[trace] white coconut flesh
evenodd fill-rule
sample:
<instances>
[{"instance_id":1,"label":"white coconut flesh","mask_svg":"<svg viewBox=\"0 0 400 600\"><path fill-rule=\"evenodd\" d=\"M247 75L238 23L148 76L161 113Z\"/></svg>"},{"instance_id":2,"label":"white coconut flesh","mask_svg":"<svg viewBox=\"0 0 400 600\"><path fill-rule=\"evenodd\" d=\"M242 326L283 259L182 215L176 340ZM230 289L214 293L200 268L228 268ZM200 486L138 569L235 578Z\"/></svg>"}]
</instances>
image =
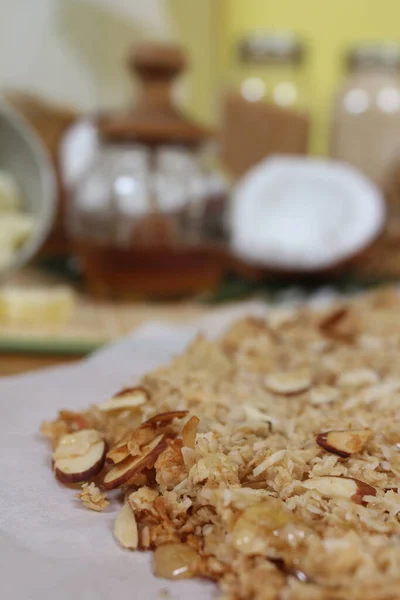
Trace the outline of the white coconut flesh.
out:
<instances>
[{"instance_id":1,"label":"white coconut flesh","mask_svg":"<svg viewBox=\"0 0 400 600\"><path fill-rule=\"evenodd\" d=\"M312 272L332 267L350 258L369 245L378 235L384 224L386 215L384 198L378 188L362 174L351 166L333 160L289 157L277 157L266 160L251 171L238 183L234 191L231 214L231 241L233 252L240 257L252 263L280 269Z\"/></svg>"}]
</instances>

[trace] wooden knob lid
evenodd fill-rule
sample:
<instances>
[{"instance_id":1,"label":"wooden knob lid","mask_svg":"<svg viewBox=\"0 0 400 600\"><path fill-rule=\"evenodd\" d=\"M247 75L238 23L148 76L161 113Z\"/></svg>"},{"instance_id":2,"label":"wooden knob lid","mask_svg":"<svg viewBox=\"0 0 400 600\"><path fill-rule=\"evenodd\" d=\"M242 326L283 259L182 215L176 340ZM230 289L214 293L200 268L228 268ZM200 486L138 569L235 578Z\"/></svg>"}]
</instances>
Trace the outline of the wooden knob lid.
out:
<instances>
[{"instance_id":1,"label":"wooden knob lid","mask_svg":"<svg viewBox=\"0 0 400 600\"><path fill-rule=\"evenodd\" d=\"M99 127L104 138L112 142L137 142L149 145L175 144L190 145L196 145L211 137L212 132L187 118L175 104L172 99L172 85L174 78L183 71L186 65L186 55L180 47L172 44L146 43L134 49L128 59L129 70L138 78L141 84L141 94L135 107L130 113L113 118L103 120Z\"/></svg>"},{"instance_id":2,"label":"wooden knob lid","mask_svg":"<svg viewBox=\"0 0 400 600\"><path fill-rule=\"evenodd\" d=\"M169 44L162 44L148 43L141 45L133 50L128 60L128 64L131 69L142 81L142 83L148 79L164 79L171 80L184 70L187 64L186 56L183 50L180 46Z\"/></svg>"}]
</instances>

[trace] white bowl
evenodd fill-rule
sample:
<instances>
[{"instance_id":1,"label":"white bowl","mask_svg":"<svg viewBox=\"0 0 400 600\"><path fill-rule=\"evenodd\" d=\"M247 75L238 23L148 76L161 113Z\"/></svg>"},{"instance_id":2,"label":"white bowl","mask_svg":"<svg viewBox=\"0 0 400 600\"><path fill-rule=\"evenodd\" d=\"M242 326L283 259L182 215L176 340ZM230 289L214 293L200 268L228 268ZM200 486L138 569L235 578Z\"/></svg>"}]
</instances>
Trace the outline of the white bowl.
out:
<instances>
[{"instance_id":1,"label":"white bowl","mask_svg":"<svg viewBox=\"0 0 400 600\"><path fill-rule=\"evenodd\" d=\"M49 157L40 139L28 124L12 109L3 102L0 106L0 169L9 172L16 181L21 194L23 207L25 211L34 215L37 221L35 231L15 255L15 259L6 269L0 272L1 281L25 264L34 256L47 237L55 216L56 208L56 185L54 171Z\"/></svg>"}]
</instances>

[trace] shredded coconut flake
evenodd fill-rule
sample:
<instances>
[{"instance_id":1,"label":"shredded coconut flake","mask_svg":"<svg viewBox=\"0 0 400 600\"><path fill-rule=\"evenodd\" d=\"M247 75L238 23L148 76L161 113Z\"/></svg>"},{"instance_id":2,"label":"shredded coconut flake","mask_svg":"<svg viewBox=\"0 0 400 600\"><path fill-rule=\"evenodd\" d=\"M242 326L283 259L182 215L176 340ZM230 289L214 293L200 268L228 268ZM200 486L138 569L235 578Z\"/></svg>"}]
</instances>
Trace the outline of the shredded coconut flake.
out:
<instances>
[{"instance_id":1,"label":"shredded coconut flake","mask_svg":"<svg viewBox=\"0 0 400 600\"><path fill-rule=\"evenodd\" d=\"M362 296L320 314L302 307L287 318L269 316L267 321L251 318L240 320L216 343L199 338L169 365L145 376L141 383L150 396L147 402L133 411L114 411L107 413L94 407L79 415L63 410L56 422L44 424L43 432L54 443L60 436L84 427L98 430L109 445L109 460L137 465L117 482L134 512L140 551L165 547L160 554L171 564L157 565L160 572L173 572L177 563L184 573L218 580L223 600L393 600L400 596L400 431L399 426L400 376L400 302L397 293L384 291ZM364 445L351 455L337 455L338 447L316 444L320 432L362 430L371 432ZM101 510L109 503L93 481L88 481L77 496L91 510ZM183 445L182 430L192 416L199 418L197 433L189 448ZM154 455L144 449L157 437L160 441ZM327 478L326 485L304 484L319 478ZM140 424L157 414L157 418L144 426ZM308 374L298 380L292 374ZM185 417L174 418L178 409ZM95 481L101 486L101 474Z\"/></svg>"},{"instance_id":2,"label":"shredded coconut flake","mask_svg":"<svg viewBox=\"0 0 400 600\"><path fill-rule=\"evenodd\" d=\"M101 512L110 504L106 496L93 482L89 484L85 483L82 486L81 492L77 493L76 497L81 500L83 505L87 508L94 511Z\"/></svg>"}]
</instances>

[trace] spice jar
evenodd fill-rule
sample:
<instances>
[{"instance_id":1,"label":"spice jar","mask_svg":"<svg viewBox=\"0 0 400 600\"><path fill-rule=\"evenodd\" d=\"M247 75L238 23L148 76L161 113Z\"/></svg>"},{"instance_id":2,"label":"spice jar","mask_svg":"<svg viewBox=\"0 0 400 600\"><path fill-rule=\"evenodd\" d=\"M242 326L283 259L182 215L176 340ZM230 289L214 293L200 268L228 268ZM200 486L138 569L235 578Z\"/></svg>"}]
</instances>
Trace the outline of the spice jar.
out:
<instances>
[{"instance_id":1,"label":"spice jar","mask_svg":"<svg viewBox=\"0 0 400 600\"><path fill-rule=\"evenodd\" d=\"M228 88L223 99L221 146L222 157L226 167L238 178L256 164L272 154L305 154L308 148L310 124L308 109L307 84L307 76L304 64L304 45L293 33L282 33L269 32L251 34L242 40L238 46L237 53Z\"/></svg>"},{"instance_id":2,"label":"spice jar","mask_svg":"<svg viewBox=\"0 0 400 600\"><path fill-rule=\"evenodd\" d=\"M334 103L331 151L333 157L351 163L362 171L379 185L383 185L400 151L400 45L396 43L379 42L381 43L365 43L357 46L350 51L347 58L348 75Z\"/></svg>"},{"instance_id":3,"label":"spice jar","mask_svg":"<svg viewBox=\"0 0 400 600\"><path fill-rule=\"evenodd\" d=\"M89 291L96 295L173 297L210 290L218 284L225 267L225 213L227 193L227 182L215 166L215 148L211 132L184 117L172 101L170 91L172 80L184 67L185 57L181 49L171 45L147 44L138 48L130 58L130 68L141 80L142 94L134 110L127 114L100 118L97 123L98 137L97 156L75 185L69 207L68 228L75 250L83 262L85 278Z\"/></svg>"}]
</instances>

